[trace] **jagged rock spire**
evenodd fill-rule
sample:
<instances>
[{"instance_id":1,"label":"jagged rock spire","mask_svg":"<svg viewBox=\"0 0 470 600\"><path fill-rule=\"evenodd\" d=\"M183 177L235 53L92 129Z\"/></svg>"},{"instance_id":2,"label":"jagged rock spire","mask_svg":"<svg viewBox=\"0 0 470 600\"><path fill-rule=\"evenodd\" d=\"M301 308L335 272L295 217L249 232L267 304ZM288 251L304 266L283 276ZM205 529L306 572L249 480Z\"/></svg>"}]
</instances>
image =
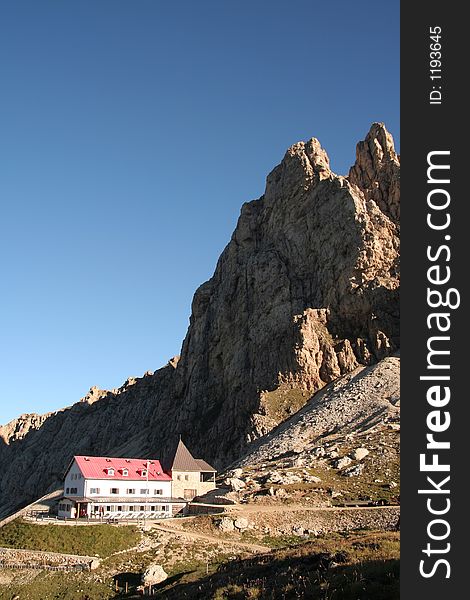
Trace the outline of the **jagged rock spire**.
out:
<instances>
[{"instance_id":1,"label":"jagged rock spire","mask_svg":"<svg viewBox=\"0 0 470 600\"><path fill-rule=\"evenodd\" d=\"M400 217L400 164L399 157L395 150L393 139L383 123L373 123L364 141L358 142L356 150L356 161L349 173L349 181L360 189L367 199L373 200L386 215L398 225Z\"/></svg>"}]
</instances>

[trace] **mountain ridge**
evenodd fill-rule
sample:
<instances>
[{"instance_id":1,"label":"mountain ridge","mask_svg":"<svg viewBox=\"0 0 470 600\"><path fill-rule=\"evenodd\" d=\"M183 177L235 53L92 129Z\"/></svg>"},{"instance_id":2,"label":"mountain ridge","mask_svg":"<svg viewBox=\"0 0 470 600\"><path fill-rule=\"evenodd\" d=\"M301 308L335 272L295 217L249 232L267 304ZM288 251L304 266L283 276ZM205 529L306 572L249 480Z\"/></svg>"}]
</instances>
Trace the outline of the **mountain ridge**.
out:
<instances>
[{"instance_id":1,"label":"mountain ridge","mask_svg":"<svg viewBox=\"0 0 470 600\"><path fill-rule=\"evenodd\" d=\"M361 365L373 364L399 349L398 295L399 283L399 158L393 149L393 139L382 124L375 123L357 148L356 161L347 178L331 172L328 156L316 138L290 146L280 164L267 177L266 190L261 198L244 204L233 236L220 256L213 276L195 291L189 328L179 358L172 359L167 365L140 378L131 378L115 391L92 389L83 400L57 412L21 417L0 428L0 465L3 475L0 485L0 512L9 511L43 493L60 480L64 464L76 453L163 455L169 450L177 433L183 435L191 449L220 468L238 458L252 442L269 432L325 385ZM272 394L282 386L296 393L292 406L273 406Z\"/></svg>"}]
</instances>

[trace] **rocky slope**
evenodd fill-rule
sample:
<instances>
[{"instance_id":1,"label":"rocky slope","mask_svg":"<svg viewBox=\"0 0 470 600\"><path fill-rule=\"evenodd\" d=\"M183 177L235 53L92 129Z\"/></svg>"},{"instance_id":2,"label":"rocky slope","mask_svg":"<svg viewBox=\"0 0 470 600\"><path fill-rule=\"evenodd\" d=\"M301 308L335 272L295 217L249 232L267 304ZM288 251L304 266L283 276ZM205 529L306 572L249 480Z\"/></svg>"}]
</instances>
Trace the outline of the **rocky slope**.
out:
<instances>
[{"instance_id":1,"label":"rocky slope","mask_svg":"<svg viewBox=\"0 0 470 600\"><path fill-rule=\"evenodd\" d=\"M192 451L221 467L238 458L248 445L264 435L305 404L320 388L360 366L377 362L399 348L398 288L399 284L399 161L393 147L393 140L382 124L374 124L364 142L358 143L356 162L347 178L332 173L327 155L316 139L294 144L268 177L264 196L243 206L235 232L218 261L214 276L195 292L189 329L179 358L154 373L127 381L122 388L108 392L92 389L87 398L71 407L46 416L26 415L0 429L0 509L4 512L43 493L60 479L70 457L75 453L137 454L162 456L172 445L176 434L181 434Z\"/></svg>"},{"instance_id":2,"label":"rocky slope","mask_svg":"<svg viewBox=\"0 0 470 600\"><path fill-rule=\"evenodd\" d=\"M400 359L396 357L389 357L370 367L359 367L350 373L333 382L316 394L309 403L267 435L251 445L248 453L237 463L241 466L246 464L252 467L295 454L297 463L312 456L325 456L320 449L325 439L332 438L350 439L376 430L384 425L398 424L400 413Z\"/></svg>"},{"instance_id":3,"label":"rocky slope","mask_svg":"<svg viewBox=\"0 0 470 600\"><path fill-rule=\"evenodd\" d=\"M247 453L233 464L226 474L225 485L212 495L235 501L266 503L275 500L301 502L308 498L309 504L326 505L337 502L362 500L396 502L399 492L400 370L400 357L395 356L385 358L377 364L367 367L360 366L323 388L299 411L265 436L250 445Z\"/></svg>"}]
</instances>

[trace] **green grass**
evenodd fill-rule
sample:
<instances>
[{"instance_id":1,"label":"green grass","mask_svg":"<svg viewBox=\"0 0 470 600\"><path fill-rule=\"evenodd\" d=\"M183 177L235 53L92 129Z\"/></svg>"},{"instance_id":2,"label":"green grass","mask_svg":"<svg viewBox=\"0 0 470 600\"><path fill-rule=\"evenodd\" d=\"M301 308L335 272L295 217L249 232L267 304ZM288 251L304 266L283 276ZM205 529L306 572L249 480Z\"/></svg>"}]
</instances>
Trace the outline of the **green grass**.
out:
<instances>
[{"instance_id":1,"label":"green grass","mask_svg":"<svg viewBox=\"0 0 470 600\"><path fill-rule=\"evenodd\" d=\"M285 384L281 384L278 388L272 391L266 391L262 393L260 402L261 406L260 410L275 421L279 423L290 417L304 406L311 397L311 393L299 388L290 388Z\"/></svg>"},{"instance_id":2,"label":"green grass","mask_svg":"<svg viewBox=\"0 0 470 600\"><path fill-rule=\"evenodd\" d=\"M160 586L154 598L169 600L219 600L226 599L239 600L261 598L279 599L356 600L398 600L399 570L399 534L395 532L378 532L365 531L346 534L331 534L298 544L295 538L283 542L293 546L275 549L271 552L254 556L246 554L238 559L222 553L213 556L209 562L199 559L190 551L181 552L181 560L166 570L170 578ZM154 560L153 552L137 553L133 551L106 559L96 572L60 573L0 570L0 600L10 600L18 595L21 600L97 600L138 599L136 588L145 565ZM129 582L129 595L124 593L124 581ZM115 577L119 585L119 592L115 588Z\"/></svg>"},{"instance_id":3,"label":"green grass","mask_svg":"<svg viewBox=\"0 0 470 600\"><path fill-rule=\"evenodd\" d=\"M124 550L137 545L140 540L140 533L135 526L118 527L103 524L84 526L38 525L16 520L0 528L0 546L12 548L19 548L73 554L106 557L117 551Z\"/></svg>"},{"instance_id":4,"label":"green grass","mask_svg":"<svg viewBox=\"0 0 470 600\"><path fill-rule=\"evenodd\" d=\"M276 535L278 536L265 535L260 538L255 536L250 532L243 532L243 540L249 543L260 544L275 549L290 547L304 542L305 538L299 536L293 535Z\"/></svg>"},{"instance_id":5,"label":"green grass","mask_svg":"<svg viewBox=\"0 0 470 600\"><path fill-rule=\"evenodd\" d=\"M37 572L33 573L20 571L13 571L12 576L12 582L6 586L0 586L0 600L10 600L17 596L22 600L109 600L117 597L111 582L105 583L93 581L88 575L72 573L59 573Z\"/></svg>"},{"instance_id":6,"label":"green grass","mask_svg":"<svg viewBox=\"0 0 470 600\"><path fill-rule=\"evenodd\" d=\"M169 581L155 596L167 600L220 600L224 599L245 600L266 598L275 599L358 600L397 600L399 596L399 535L395 532L356 532L348 535L330 535L287 548L275 550L271 553L225 563L215 573L194 579L194 573L182 577L177 581Z\"/></svg>"}]
</instances>

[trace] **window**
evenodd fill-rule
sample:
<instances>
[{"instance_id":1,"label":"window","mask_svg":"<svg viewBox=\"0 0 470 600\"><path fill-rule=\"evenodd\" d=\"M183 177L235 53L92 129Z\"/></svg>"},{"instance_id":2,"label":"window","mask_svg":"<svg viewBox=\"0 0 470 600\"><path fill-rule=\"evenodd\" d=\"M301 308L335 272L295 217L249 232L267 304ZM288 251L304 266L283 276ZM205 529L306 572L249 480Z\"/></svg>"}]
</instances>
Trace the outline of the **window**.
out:
<instances>
[{"instance_id":1,"label":"window","mask_svg":"<svg viewBox=\"0 0 470 600\"><path fill-rule=\"evenodd\" d=\"M77 488L70 488L70 494L77 494Z\"/></svg>"},{"instance_id":2,"label":"window","mask_svg":"<svg viewBox=\"0 0 470 600\"><path fill-rule=\"evenodd\" d=\"M128 476L128 469L123 469L122 471L122 475L124 476Z\"/></svg>"},{"instance_id":3,"label":"window","mask_svg":"<svg viewBox=\"0 0 470 600\"><path fill-rule=\"evenodd\" d=\"M161 508L162 511L167 512L169 511L169 506L167 505L162 505Z\"/></svg>"},{"instance_id":4,"label":"window","mask_svg":"<svg viewBox=\"0 0 470 600\"><path fill-rule=\"evenodd\" d=\"M130 512L134 512L135 507L133 505L129 505L128 509L129 509Z\"/></svg>"},{"instance_id":5,"label":"window","mask_svg":"<svg viewBox=\"0 0 470 600\"><path fill-rule=\"evenodd\" d=\"M90 488L90 494L100 494L100 488Z\"/></svg>"},{"instance_id":6,"label":"window","mask_svg":"<svg viewBox=\"0 0 470 600\"><path fill-rule=\"evenodd\" d=\"M141 489L140 492L141 495L145 495L149 494L149 490L147 489Z\"/></svg>"},{"instance_id":7,"label":"window","mask_svg":"<svg viewBox=\"0 0 470 600\"><path fill-rule=\"evenodd\" d=\"M127 494L135 494L135 488L130 488L128 489L127 490Z\"/></svg>"},{"instance_id":8,"label":"window","mask_svg":"<svg viewBox=\"0 0 470 600\"><path fill-rule=\"evenodd\" d=\"M114 468L107 468L107 474L111 476L114 476L115 473Z\"/></svg>"},{"instance_id":9,"label":"window","mask_svg":"<svg viewBox=\"0 0 470 600\"><path fill-rule=\"evenodd\" d=\"M118 512L122 512L123 508L123 506L118 506L117 509Z\"/></svg>"},{"instance_id":10,"label":"window","mask_svg":"<svg viewBox=\"0 0 470 600\"><path fill-rule=\"evenodd\" d=\"M161 489L155 489L154 491L154 495L163 495L163 490Z\"/></svg>"},{"instance_id":11,"label":"window","mask_svg":"<svg viewBox=\"0 0 470 600\"><path fill-rule=\"evenodd\" d=\"M185 480L188 481L189 479L189 475L185 475Z\"/></svg>"},{"instance_id":12,"label":"window","mask_svg":"<svg viewBox=\"0 0 470 600\"><path fill-rule=\"evenodd\" d=\"M141 475L142 477L146 477L148 472L147 471L146 469L142 469L141 471Z\"/></svg>"},{"instance_id":13,"label":"window","mask_svg":"<svg viewBox=\"0 0 470 600\"><path fill-rule=\"evenodd\" d=\"M69 494L70 493L70 489L68 486L65 491L66 494Z\"/></svg>"},{"instance_id":14,"label":"window","mask_svg":"<svg viewBox=\"0 0 470 600\"><path fill-rule=\"evenodd\" d=\"M110 491L111 494L119 494L119 488L111 488Z\"/></svg>"},{"instance_id":15,"label":"window","mask_svg":"<svg viewBox=\"0 0 470 600\"><path fill-rule=\"evenodd\" d=\"M181 475L178 474L177 476L177 480L181 481Z\"/></svg>"},{"instance_id":16,"label":"window","mask_svg":"<svg viewBox=\"0 0 470 600\"><path fill-rule=\"evenodd\" d=\"M140 508L141 513L143 511L145 511L145 506L141 505Z\"/></svg>"},{"instance_id":17,"label":"window","mask_svg":"<svg viewBox=\"0 0 470 600\"><path fill-rule=\"evenodd\" d=\"M107 505L106 508L106 512L112 512L112 508L111 505Z\"/></svg>"}]
</instances>

